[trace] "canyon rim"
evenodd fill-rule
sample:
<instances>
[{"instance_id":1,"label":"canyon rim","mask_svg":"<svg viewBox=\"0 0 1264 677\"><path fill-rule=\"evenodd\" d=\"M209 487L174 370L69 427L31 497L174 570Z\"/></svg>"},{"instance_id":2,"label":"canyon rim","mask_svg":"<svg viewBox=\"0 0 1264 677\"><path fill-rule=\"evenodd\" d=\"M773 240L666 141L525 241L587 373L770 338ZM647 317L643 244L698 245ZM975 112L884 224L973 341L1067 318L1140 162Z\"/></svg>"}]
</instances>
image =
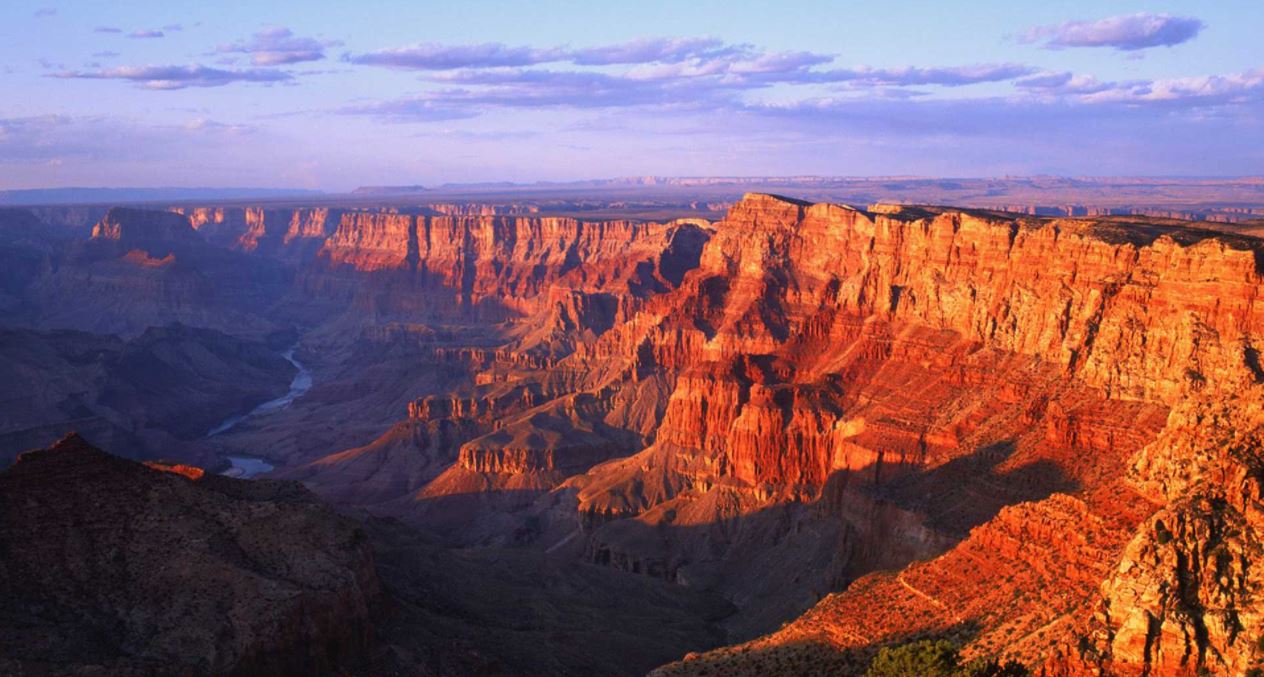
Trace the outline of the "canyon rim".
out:
<instances>
[{"instance_id":1,"label":"canyon rim","mask_svg":"<svg viewBox=\"0 0 1264 677\"><path fill-rule=\"evenodd\" d=\"M667 3L387 4L377 7L227 3L214 13L198 3L9 3L0 14L14 35L0 44L0 132L0 675L848 675L1129 676L1264 675L1264 72L1252 49L1264 13L1256 4L1020 7L1004 3Z\"/></svg>"}]
</instances>

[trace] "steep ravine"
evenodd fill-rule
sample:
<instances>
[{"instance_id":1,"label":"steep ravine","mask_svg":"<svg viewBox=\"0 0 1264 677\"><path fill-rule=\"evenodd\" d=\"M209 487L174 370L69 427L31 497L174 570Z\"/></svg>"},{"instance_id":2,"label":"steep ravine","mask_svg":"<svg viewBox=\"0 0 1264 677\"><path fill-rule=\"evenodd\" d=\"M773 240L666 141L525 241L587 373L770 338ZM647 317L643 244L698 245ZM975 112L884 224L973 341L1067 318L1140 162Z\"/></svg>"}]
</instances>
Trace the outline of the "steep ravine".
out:
<instances>
[{"instance_id":1,"label":"steep ravine","mask_svg":"<svg viewBox=\"0 0 1264 677\"><path fill-rule=\"evenodd\" d=\"M817 604L805 620L767 641L803 636L838 654L864 653L909 634L943 634L967 643L967 653L1005 653L1031 662L1047 655L1050 644L1077 645L1078 624L1091 616L1098 589L1148 516L1170 498L1153 498L1127 474L1135 459L1171 429L1175 407L1249 390L1259 379L1257 348L1264 333L1260 242L1193 228L1118 220L1030 218L982 211L886 206L858 209L751 194L706 232L696 264L658 292L638 298L635 287L586 287L586 294L611 293L620 309L609 324L597 325L552 363L531 365L530 343L511 344L467 365L477 380L458 395L418 400L407 423L372 444L320 459L297 473L327 495L357 505L356 478L372 479L365 506L424 526L460 545L522 545L726 595L740 610L727 622L732 638L755 636ZM524 317L533 338L552 336L576 315ZM1191 667L1228 665L1185 652ZM1108 657L1118 667L1138 659L1121 650ZM541 232L528 241L546 244L558 235ZM552 289L582 280L560 275Z\"/></svg>"},{"instance_id":2,"label":"steep ravine","mask_svg":"<svg viewBox=\"0 0 1264 677\"><path fill-rule=\"evenodd\" d=\"M297 344L285 350L281 355L297 370L286 393L280 397L261 403L248 412L230 417L207 432L206 438L211 438L227 432L248 418L283 409L307 392L313 385L312 373L296 358ZM266 460L255 456L228 453L225 457L232 467L222 473L230 477L248 478L267 473L274 469L274 465Z\"/></svg>"}]
</instances>

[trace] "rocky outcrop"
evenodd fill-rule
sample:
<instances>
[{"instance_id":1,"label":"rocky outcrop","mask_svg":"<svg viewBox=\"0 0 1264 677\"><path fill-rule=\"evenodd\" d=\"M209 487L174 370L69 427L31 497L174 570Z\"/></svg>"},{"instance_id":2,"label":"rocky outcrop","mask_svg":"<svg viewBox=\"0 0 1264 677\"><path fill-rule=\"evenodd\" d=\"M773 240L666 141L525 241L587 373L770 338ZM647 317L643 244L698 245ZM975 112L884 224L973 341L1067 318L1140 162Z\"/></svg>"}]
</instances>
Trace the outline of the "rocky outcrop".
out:
<instances>
[{"instance_id":1,"label":"rocky outcrop","mask_svg":"<svg viewBox=\"0 0 1264 677\"><path fill-rule=\"evenodd\" d=\"M198 242L200 239L187 218L171 212L142 210L116 207L109 210L101 220L93 226L91 237L95 240L116 242L126 250L141 249L159 257L169 253L171 246Z\"/></svg>"},{"instance_id":2,"label":"rocky outcrop","mask_svg":"<svg viewBox=\"0 0 1264 677\"><path fill-rule=\"evenodd\" d=\"M342 215L342 210L326 208L192 207L171 210L188 217L193 227L209 241L233 250L264 255L295 263L310 261L327 238L332 235Z\"/></svg>"},{"instance_id":3,"label":"rocky outcrop","mask_svg":"<svg viewBox=\"0 0 1264 677\"><path fill-rule=\"evenodd\" d=\"M611 566L723 592L744 609L735 635L757 632L806 608L820 595L877 571L948 556L1017 503L1039 506L1063 493L1091 518L1110 524L1099 557L1118 557L1127 534L1164 500L1118 482L1136 454L1169 427L1168 410L1214 385L1232 392L1260 379L1256 342L1263 329L1260 246L1252 240L1158 223L1032 218L981 211L879 205L865 210L749 194L718 224L596 224L545 218L373 215L323 254L343 266L415 276L451 295L445 313L462 313L495 295L510 340L495 347L459 348L432 332L433 356L471 376L461 394L422 399L409 410L413 421L463 423L471 437L446 441L451 465L401 500L374 504L464 543L582 543L578 556ZM1052 587L1060 615L1082 617L1093 596L1082 579L1061 588L1052 574L1031 587ZM990 564L1000 570L1039 555L1021 549ZM1149 497L1134 508L1110 497L1138 491ZM1053 621L1036 613L1023 633ZM1056 562L1069 556L1054 545L1044 551ZM987 616L982 637L996 631L997 616ZM803 534L786 547L787 523Z\"/></svg>"},{"instance_id":4,"label":"rocky outcrop","mask_svg":"<svg viewBox=\"0 0 1264 677\"><path fill-rule=\"evenodd\" d=\"M103 333L138 334L148 327L175 322L230 331L235 334L260 336L279 329L275 315L263 311L278 298L291 277L280 262L249 257L227 249L201 235L184 215L166 211L113 208L95 225L92 239L67 242L50 253L37 275L22 289L22 299L32 314L25 322L39 328L66 328Z\"/></svg>"},{"instance_id":5,"label":"rocky outcrop","mask_svg":"<svg viewBox=\"0 0 1264 677\"><path fill-rule=\"evenodd\" d=\"M539 212L538 205L520 204L499 205L480 203L431 203L425 206L437 214L453 216L489 216L535 214Z\"/></svg>"},{"instance_id":6,"label":"rocky outcrop","mask_svg":"<svg viewBox=\"0 0 1264 677\"><path fill-rule=\"evenodd\" d=\"M0 478L0 674L200 675L423 674L479 675L492 673L636 675L683 651L714 645L723 635L712 621L731 612L730 606L708 594L554 558L528 550L462 553L445 550L395 520L369 520L359 525L330 511L294 482L225 479L192 466L131 462L105 454L73 435L47 449L30 452ZM382 449L357 455L367 462Z\"/></svg>"},{"instance_id":7,"label":"rocky outcrop","mask_svg":"<svg viewBox=\"0 0 1264 677\"><path fill-rule=\"evenodd\" d=\"M678 281L705 239L695 223L582 222L574 219L547 217L455 216L410 215L385 212L345 213L334 234L326 240L319 256L333 268L348 268L362 272L407 272L414 276L413 282L436 296L431 305L444 313L460 309L503 315L533 312L542 307L554 286L584 294L601 293L640 297L669 288L672 280Z\"/></svg>"},{"instance_id":8,"label":"rocky outcrop","mask_svg":"<svg viewBox=\"0 0 1264 677\"><path fill-rule=\"evenodd\" d=\"M1261 445L1251 399L1262 378L1255 349L1263 335L1261 246L1257 241L1180 228L1061 219L1021 219L982 212L890 206L861 211L754 195L736 206L703 251L700 268L649 319L607 336L626 350L640 342L657 363L698 365L704 355L715 367L684 369L657 437L680 448L638 456L638 465L582 481L579 502L607 515L612 501L644 515L727 481L775 496L803 483L827 489L807 496L835 509L861 535L849 571L863 572L875 524L856 508L875 498L911 507L941 540L909 558L945 553L923 564L884 563L901 572L861 578L784 630L728 653L709 654L677 666L686 673L723 666L741 673L759 672L753 658L809 644L833 656L858 655L911 634L950 636L967 643L966 654L1004 653L1051 671L1168 674L1201 670L1236 674L1257 664L1251 639L1260 633L1249 576L1257 542L1247 519L1259 494L1249 484ZM1041 517L1052 491L1072 493L1080 516ZM678 479L645 492L632 489L666 473ZM1080 647L1073 659L1049 658L1051 647ZM1022 515L1004 505L1033 498ZM1071 527L1090 538L1069 547ZM958 545L950 545L961 527L974 528ZM753 370L751 355L769 355ZM889 537L878 548L899 548ZM1085 529L1096 520L1108 530Z\"/></svg>"},{"instance_id":9,"label":"rocky outcrop","mask_svg":"<svg viewBox=\"0 0 1264 677\"><path fill-rule=\"evenodd\" d=\"M354 212L343 214L334 232L323 244L319 254L333 266L349 266L359 271L370 272L414 267L417 262L417 250L415 217L405 214Z\"/></svg>"},{"instance_id":10,"label":"rocky outcrop","mask_svg":"<svg viewBox=\"0 0 1264 677\"><path fill-rule=\"evenodd\" d=\"M314 327L304 345L323 361L320 382L302 406L271 421L277 430L240 433L327 497L422 526L451 545L516 545L725 596L741 611L725 621L733 641L755 637L812 608L805 620L757 642L760 653L800 640L845 663L914 633L958 638L968 656L1004 653L1052 671L1250 670L1257 631L1249 561L1255 555L1252 410L1245 397L1264 382L1259 352L1264 329L1264 249L1258 241L1158 219L1043 218L979 210L875 204L863 209L751 193L717 223L595 221L467 208L257 209L188 212L199 233L253 263L274 262L293 272L294 285L251 306ZM163 279L195 264L180 253L112 258L120 280Z\"/></svg>"},{"instance_id":11,"label":"rocky outcrop","mask_svg":"<svg viewBox=\"0 0 1264 677\"><path fill-rule=\"evenodd\" d=\"M6 673L143 675L246 674L296 675L334 672L338 666L358 658L370 645L369 615L381 594L366 537L352 524L319 505L298 484L240 481L205 474L196 478L111 457L73 434L47 449L29 452L0 474L0 627L0 669Z\"/></svg>"},{"instance_id":12,"label":"rocky outcrop","mask_svg":"<svg viewBox=\"0 0 1264 677\"><path fill-rule=\"evenodd\" d=\"M1105 518L1080 499L1057 493L1045 500L1007 507L942 556L897 570L869 574L851 583L845 591L827 595L809 611L773 633L745 643L687 657L653 672L655 676L712 674L747 675L791 675L809 673L828 665L841 674L858 674L880 646L919 636L940 636L966 645L969 657L1005 655L1037 666L1051 647L1070 643L1075 611L1086 604L1109 569L1108 560L1127 537L1136 518L1126 512Z\"/></svg>"},{"instance_id":13,"label":"rocky outcrop","mask_svg":"<svg viewBox=\"0 0 1264 677\"><path fill-rule=\"evenodd\" d=\"M1258 595L1261 585L1258 563L1264 555L1264 485L1264 389L1256 386L1190 400L1174 411L1164 432L1135 457L1130 479L1162 507L1137 530L1111 574L1102 582L1099 603L1081 633L1080 651L1071 653L1070 669L1089 667L1112 674L1245 674L1252 669L1264 669L1264 652L1258 639L1264 635L1264 600Z\"/></svg>"}]
</instances>

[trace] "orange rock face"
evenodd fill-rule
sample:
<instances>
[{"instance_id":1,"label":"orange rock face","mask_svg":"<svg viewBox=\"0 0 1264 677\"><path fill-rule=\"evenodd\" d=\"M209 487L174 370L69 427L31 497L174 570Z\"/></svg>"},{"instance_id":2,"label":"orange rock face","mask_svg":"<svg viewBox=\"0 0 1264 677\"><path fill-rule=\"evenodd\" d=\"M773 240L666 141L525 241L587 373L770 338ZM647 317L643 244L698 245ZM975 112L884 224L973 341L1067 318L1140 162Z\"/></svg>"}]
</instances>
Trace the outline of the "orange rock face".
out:
<instances>
[{"instance_id":1,"label":"orange rock face","mask_svg":"<svg viewBox=\"0 0 1264 677\"><path fill-rule=\"evenodd\" d=\"M731 646L681 657L658 674L857 674L879 648L923 637L952 639L967 657L1014 658L1047 675L1247 674L1264 666L1264 511L1264 366L1264 247L1259 240L1144 218L1042 218L979 210L883 205L862 209L751 194L719 221L591 221L538 215L527 209L454 204L391 208L204 208L168 214L110 212L81 257L94 267L46 276L50 290L104 288L106 319L131 313L131 297L161 297L196 318L202 297L251 298L254 319L277 314L305 327L301 355L311 355L316 384L302 400L222 444L251 440L279 469L335 503L399 519L466 556L545 561L652 588L725 599L715 618ZM209 481L190 468L158 466L161 482ZM271 287L223 286L243 269Z\"/></svg>"},{"instance_id":2,"label":"orange rock face","mask_svg":"<svg viewBox=\"0 0 1264 677\"><path fill-rule=\"evenodd\" d=\"M849 523L876 532L855 509L855 493L900 502L905 483L923 493L908 504L939 539L913 556L943 555L899 572L864 576L780 632L739 648L696 657L664 672L720 667L758 675L775 653L808 643L835 655L859 655L902 637L942 634L967 641L966 654L1014 656L1051 671L1165 674L1203 669L1235 674L1257 664L1258 607L1247 591L1255 538L1248 517L1260 495L1237 480L1258 466L1260 414L1237 405L1262 379L1255 347L1264 335L1259 244L1198 233L1076 221L1001 221L989 214L895 208L872 214L758 198L736 206L702 256L694 323L714 329L693 343L725 365L733 354L774 353L766 371L720 388L705 376L680 378L658 438L696 451L660 457L680 473L680 497L726 480L753 487L825 486L815 503L839 502ZM606 511L611 482L579 499ZM1236 449L1234 470L1225 469L1225 448ZM726 233L753 232L769 235L728 240ZM1155 537L1156 519L1177 532ZM1206 427L1236 431L1228 442ZM708 461L679 465L692 452Z\"/></svg>"},{"instance_id":3,"label":"orange rock face","mask_svg":"<svg viewBox=\"0 0 1264 677\"><path fill-rule=\"evenodd\" d=\"M421 524L458 544L520 544L724 594L740 610L728 623L731 638L747 640L811 609L775 634L663 669L668 672L722 666L753 675L772 666L746 659L809 646L813 656L860 662L877 647L917 635L947 635L965 643L964 654L1013 656L1051 672L1241 671L1256 665L1259 628L1253 578L1259 437L1260 342L1264 341L1263 254L1258 240L1145 221L1021 217L984 211L885 206L864 210L750 194L717 223L591 223L547 217L344 213L320 249L309 283L332 286L343 272L400 277L404 289L425 290L428 313L501 322L497 339L463 347L428 333L434 364L469 376L457 393L415 400L407 423L374 444L318 460L297 471L323 493ZM374 485L373 500L357 501L353 484L336 479L345 467ZM386 482L395 466L408 482Z\"/></svg>"}]
</instances>

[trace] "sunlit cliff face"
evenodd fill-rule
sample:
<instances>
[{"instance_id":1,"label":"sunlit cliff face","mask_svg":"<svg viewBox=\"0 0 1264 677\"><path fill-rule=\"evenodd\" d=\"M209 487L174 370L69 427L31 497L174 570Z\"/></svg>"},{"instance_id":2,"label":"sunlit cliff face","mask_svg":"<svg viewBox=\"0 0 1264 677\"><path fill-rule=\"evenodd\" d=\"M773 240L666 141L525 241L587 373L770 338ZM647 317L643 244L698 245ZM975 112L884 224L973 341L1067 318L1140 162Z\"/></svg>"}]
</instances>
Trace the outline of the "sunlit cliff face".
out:
<instances>
[{"instance_id":1,"label":"sunlit cliff face","mask_svg":"<svg viewBox=\"0 0 1264 677\"><path fill-rule=\"evenodd\" d=\"M1043 643L1081 631L1101 582L1148 515L1168 499L1154 497L1128 469L1170 432L1169 411L1251 387L1260 377L1253 347L1261 327L1259 255L1251 241L1184 229L1093 220L1019 218L983 212L890 207L859 210L752 195L716 224L668 226L658 248L690 231L703 241L684 275L667 275L663 257L644 241L662 279L651 295L589 259L563 276L552 267L515 268L521 253L568 240L542 231L508 237L492 229L475 270L525 270L504 292L510 306L557 309L513 321L515 342L498 351L443 355L475 371L474 397L425 397L390 438L323 460L296 473L344 500L356 501L350 478L400 444L418 444L435 464L398 488L398 500L374 492L373 505L466 542L526 542L573 548L585 559L686 584L721 589L743 603L745 633L761 628L761 612L810 604L809 589L826 590L873 571L943 554L894 578L864 578L808 616L869 630L829 635L830 651L866 647L903 633L975 626L971 651L1039 657ZM604 241L629 241L623 230L605 230ZM1113 661L1147 661L1122 649ZM569 298L562 306L540 305L540 298ZM578 312L600 300L608 312ZM476 517L456 525L451 511Z\"/></svg>"},{"instance_id":2,"label":"sunlit cliff face","mask_svg":"<svg viewBox=\"0 0 1264 677\"><path fill-rule=\"evenodd\" d=\"M1041 218L981 210L883 205L855 208L749 193L718 220L589 220L483 210L216 207L103 213L89 242L72 242L53 266L28 266L37 322L125 332L156 317L213 323L221 332L173 326L107 341L87 335L44 339L35 329L9 338L12 354L47 360L57 374L21 412L51 417L73 397L81 420L170 462L151 467L198 483L214 477L194 467L223 454L256 454L338 506L399 519L444 547L505 550L723 600L732 610L705 621L729 643L756 640L663 667L667 674L722 667L751 675L823 665L859 670L878 647L916 635L949 637L969 656L1005 655L1054 673L1197 670L1244 671L1257 663L1258 614L1249 563L1257 549L1261 417L1262 251L1258 240L1145 217ZM276 354L283 347L305 362L316 385L285 407L203 440L209 426L284 392L295 368Z\"/></svg>"}]
</instances>

